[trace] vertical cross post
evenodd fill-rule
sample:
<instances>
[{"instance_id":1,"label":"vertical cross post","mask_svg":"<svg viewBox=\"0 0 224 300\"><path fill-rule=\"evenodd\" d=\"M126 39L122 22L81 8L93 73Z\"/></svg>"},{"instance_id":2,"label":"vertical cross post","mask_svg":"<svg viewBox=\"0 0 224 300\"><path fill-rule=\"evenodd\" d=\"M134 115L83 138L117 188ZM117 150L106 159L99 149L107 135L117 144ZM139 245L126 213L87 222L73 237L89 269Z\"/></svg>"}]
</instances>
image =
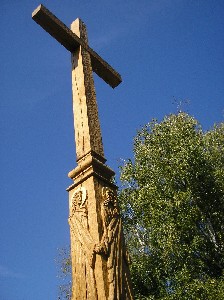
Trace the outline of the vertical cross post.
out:
<instances>
[{"instance_id":1,"label":"vertical cross post","mask_svg":"<svg viewBox=\"0 0 224 300\"><path fill-rule=\"evenodd\" d=\"M80 47L71 54L72 58L72 83L73 105L76 148L77 162L85 156L89 154L97 157L101 162L105 162L100 126L98 114L92 68L90 55L87 50L82 47ZM76 19L71 26L71 30L86 44L88 44L87 32L85 24L80 19Z\"/></svg>"}]
</instances>

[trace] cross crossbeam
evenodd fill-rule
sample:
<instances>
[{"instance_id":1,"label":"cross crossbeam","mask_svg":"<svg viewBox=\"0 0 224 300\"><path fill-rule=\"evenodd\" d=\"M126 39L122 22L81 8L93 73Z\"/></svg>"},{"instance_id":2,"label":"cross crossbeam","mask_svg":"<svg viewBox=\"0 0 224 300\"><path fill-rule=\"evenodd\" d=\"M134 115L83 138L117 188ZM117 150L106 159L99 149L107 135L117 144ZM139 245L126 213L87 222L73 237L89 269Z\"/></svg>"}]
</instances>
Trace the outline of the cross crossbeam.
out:
<instances>
[{"instance_id":1,"label":"cross crossbeam","mask_svg":"<svg viewBox=\"0 0 224 300\"><path fill-rule=\"evenodd\" d=\"M117 72L80 38L74 33L62 22L45 7L41 4L33 11L32 16L33 20L37 23L60 43L68 50L72 53L81 45L90 55L92 68L94 72L113 88L119 85L122 81L120 74Z\"/></svg>"}]
</instances>

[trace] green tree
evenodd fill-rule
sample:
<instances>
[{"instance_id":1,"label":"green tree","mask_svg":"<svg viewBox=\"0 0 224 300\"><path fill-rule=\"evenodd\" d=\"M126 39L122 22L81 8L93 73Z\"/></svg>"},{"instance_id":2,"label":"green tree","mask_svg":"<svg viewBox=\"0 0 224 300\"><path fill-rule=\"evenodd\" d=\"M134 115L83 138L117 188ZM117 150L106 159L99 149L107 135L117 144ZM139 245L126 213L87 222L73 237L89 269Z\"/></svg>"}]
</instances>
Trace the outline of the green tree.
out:
<instances>
[{"instance_id":1,"label":"green tree","mask_svg":"<svg viewBox=\"0 0 224 300\"><path fill-rule=\"evenodd\" d=\"M121 178L123 185L119 196L122 210L126 239L132 259L131 270L136 299L224 299L224 279L223 275L224 259L224 122L207 132L203 132L202 128L194 118L182 112L176 115L172 114L159 123L155 119L139 131L134 141L134 159L126 161L121 169Z\"/></svg>"},{"instance_id":2,"label":"green tree","mask_svg":"<svg viewBox=\"0 0 224 300\"><path fill-rule=\"evenodd\" d=\"M61 283L59 287L58 296L57 300L70 300L71 298L71 287L72 289L71 280L71 274L72 270L71 269L71 264L70 247L66 246L68 247L58 249L58 256L56 260L56 263L59 270L58 271L58 276L60 279Z\"/></svg>"}]
</instances>

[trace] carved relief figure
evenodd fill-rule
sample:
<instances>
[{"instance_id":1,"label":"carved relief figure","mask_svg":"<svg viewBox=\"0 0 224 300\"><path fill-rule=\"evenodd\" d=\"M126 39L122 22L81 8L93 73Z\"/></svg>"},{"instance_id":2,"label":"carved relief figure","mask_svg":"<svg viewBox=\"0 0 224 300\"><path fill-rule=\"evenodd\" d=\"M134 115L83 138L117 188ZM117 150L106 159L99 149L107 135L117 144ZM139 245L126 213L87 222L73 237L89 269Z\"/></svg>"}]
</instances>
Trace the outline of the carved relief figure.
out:
<instances>
[{"instance_id":1,"label":"carved relief figure","mask_svg":"<svg viewBox=\"0 0 224 300\"><path fill-rule=\"evenodd\" d=\"M89 299L94 300L98 299L96 289L96 285L94 271L94 254L95 256L94 248L95 244L89 232L88 218L87 203L87 192L85 188L81 187L74 191L70 201L70 215L68 220L70 225L71 231L73 235L74 239L71 247L73 253L72 257L73 271L73 278L76 278L76 282L74 282L72 294L72 299Z\"/></svg>"},{"instance_id":2,"label":"carved relief figure","mask_svg":"<svg viewBox=\"0 0 224 300\"><path fill-rule=\"evenodd\" d=\"M101 207L101 213L103 225L103 235L100 243L94 247L97 254L101 254L107 261L108 296L107 300L128 300L133 299L131 291L129 271L127 267L127 260L126 253L122 231L121 226L121 220L119 215L119 211L117 203L117 198L115 192L111 189L105 186L102 190L102 195L103 201Z\"/></svg>"}]
</instances>

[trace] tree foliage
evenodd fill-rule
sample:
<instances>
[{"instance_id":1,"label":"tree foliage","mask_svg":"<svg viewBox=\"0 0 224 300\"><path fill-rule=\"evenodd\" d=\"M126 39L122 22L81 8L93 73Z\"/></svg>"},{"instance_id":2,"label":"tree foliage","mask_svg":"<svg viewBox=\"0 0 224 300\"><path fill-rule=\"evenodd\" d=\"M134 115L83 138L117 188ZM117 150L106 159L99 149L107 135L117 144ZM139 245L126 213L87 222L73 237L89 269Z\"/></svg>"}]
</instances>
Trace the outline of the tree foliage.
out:
<instances>
[{"instance_id":1,"label":"tree foliage","mask_svg":"<svg viewBox=\"0 0 224 300\"><path fill-rule=\"evenodd\" d=\"M58 296L57 300L71 300L71 287L72 289L71 280L71 272L72 272L71 268L71 264L70 247L64 247L66 248L62 248L58 249L58 256L56 260L57 265L59 268L59 272L58 272L61 283L59 287Z\"/></svg>"},{"instance_id":2,"label":"tree foliage","mask_svg":"<svg viewBox=\"0 0 224 300\"><path fill-rule=\"evenodd\" d=\"M123 216L126 239L132 259L131 270L134 287L137 299L224 299L224 279L223 275L224 259L224 124L217 125L211 130L205 133L194 118L185 113L181 112L176 115L165 117L163 121L159 123L154 120L139 131L134 141L134 159L126 161L121 170L121 178L123 185L120 194L120 200Z\"/></svg>"}]
</instances>

